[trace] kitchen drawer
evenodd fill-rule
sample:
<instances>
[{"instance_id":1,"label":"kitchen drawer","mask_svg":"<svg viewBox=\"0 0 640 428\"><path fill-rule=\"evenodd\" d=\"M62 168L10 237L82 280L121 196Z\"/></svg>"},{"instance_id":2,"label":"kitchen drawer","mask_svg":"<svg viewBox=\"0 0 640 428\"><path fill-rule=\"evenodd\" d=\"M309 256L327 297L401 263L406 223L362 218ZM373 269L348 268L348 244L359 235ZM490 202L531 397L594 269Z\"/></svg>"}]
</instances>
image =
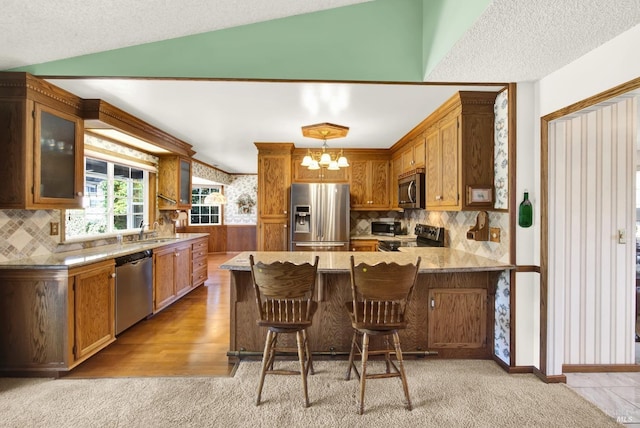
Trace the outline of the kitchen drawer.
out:
<instances>
[{"instance_id":1,"label":"kitchen drawer","mask_svg":"<svg viewBox=\"0 0 640 428\"><path fill-rule=\"evenodd\" d=\"M205 262L204 266L202 266L196 269L195 262L192 277L192 286L195 287L201 285L208 278L208 274L206 262Z\"/></svg>"},{"instance_id":2,"label":"kitchen drawer","mask_svg":"<svg viewBox=\"0 0 640 428\"><path fill-rule=\"evenodd\" d=\"M206 271L208 260L206 255L202 256L193 258L193 266L192 271L194 272L196 271L204 268Z\"/></svg>"},{"instance_id":3,"label":"kitchen drawer","mask_svg":"<svg viewBox=\"0 0 640 428\"><path fill-rule=\"evenodd\" d=\"M204 255L205 257L208 253L208 239L204 238L196 240L192 244L192 252L194 260L198 257Z\"/></svg>"}]
</instances>

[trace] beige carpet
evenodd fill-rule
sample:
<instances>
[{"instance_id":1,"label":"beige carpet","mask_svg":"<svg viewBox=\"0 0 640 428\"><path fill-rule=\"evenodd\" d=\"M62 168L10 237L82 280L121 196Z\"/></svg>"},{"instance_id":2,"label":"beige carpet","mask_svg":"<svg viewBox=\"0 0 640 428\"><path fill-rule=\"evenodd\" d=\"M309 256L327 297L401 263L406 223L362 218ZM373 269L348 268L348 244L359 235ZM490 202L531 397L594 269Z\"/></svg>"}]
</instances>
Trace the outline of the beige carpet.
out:
<instances>
[{"instance_id":1,"label":"beige carpet","mask_svg":"<svg viewBox=\"0 0 640 428\"><path fill-rule=\"evenodd\" d=\"M0 427L244 427L248 426L281 427L353 427L376 426L409 427L620 427L612 419L562 384L545 384L532 375L509 375L491 361L447 360L408 361L406 365L414 410L410 412L403 408L400 379L369 380L365 402L365 415L359 416L356 411L357 380L343 381L345 361L319 361L315 363L317 373L309 379L310 408L302 408L300 379L296 376L267 376L263 392L263 404L254 406L259 368L258 362L242 362L233 378L128 378L81 380L61 379L0 379Z\"/></svg>"}]
</instances>

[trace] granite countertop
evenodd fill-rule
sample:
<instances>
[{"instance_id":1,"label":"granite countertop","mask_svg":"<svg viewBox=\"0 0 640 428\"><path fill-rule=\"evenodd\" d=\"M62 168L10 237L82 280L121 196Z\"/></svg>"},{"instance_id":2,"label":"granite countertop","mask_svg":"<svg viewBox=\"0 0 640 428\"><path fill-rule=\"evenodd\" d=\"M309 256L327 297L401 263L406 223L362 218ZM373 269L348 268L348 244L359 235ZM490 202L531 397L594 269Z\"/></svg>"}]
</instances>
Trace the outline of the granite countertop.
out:
<instances>
[{"instance_id":1,"label":"granite countertop","mask_svg":"<svg viewBox=\"0 0 640 428\"><path fill-rule=\"evenodd\" d=\"M421 257L420 273L437 272L456 272L499 271L512 269L516 266L448 248L402 247L399 252L261 252L245 252L241 253L222 264L219 268L240 271L250 271L249 256L253 253L255 259L263 262L288 261L298 264L307 262L312 263L316 255L320 257L318 267L318 272L329 273L350 272L350 256L354 255L355 263L364 262L371 264L387 261L394 261L400 264L416 263L417 255Z\"/></svg>"},{"instance_id":2,"label":"granite countertop","mask_svg":"<svg viewBox=\"0 0 640 428\"><path fill-rule=\"evenodd\" d=\"M106 260L141 251L160 247L194 239L201 237L208 236L208 233L179 233L174 235L157 237L152 238L141 241L134 241L129 243L106 245L97 247L30 257L22 259L0 262L0 269L67 269Z\"/></svg>"}]
</instances>

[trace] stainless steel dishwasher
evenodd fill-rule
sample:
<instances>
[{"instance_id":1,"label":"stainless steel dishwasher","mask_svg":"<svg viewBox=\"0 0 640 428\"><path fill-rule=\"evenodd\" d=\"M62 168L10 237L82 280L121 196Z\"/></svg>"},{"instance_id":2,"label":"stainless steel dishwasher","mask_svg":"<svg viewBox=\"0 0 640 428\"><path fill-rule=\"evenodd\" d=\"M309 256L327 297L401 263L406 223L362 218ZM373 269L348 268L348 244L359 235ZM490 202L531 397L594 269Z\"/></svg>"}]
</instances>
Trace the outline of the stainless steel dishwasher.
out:
<instances>
[{"instance_id":1,"label":"stainless steel dishwasher","mask_svg":"<svg viewBox=\"0 0 640 428\"><path fill-rule=\"evenodd\" d=\"M152 249L115 258L116 274L115 299L115 326L117 335L152 313L153 286L152 255Z\"/></svg>"}]
</instances>

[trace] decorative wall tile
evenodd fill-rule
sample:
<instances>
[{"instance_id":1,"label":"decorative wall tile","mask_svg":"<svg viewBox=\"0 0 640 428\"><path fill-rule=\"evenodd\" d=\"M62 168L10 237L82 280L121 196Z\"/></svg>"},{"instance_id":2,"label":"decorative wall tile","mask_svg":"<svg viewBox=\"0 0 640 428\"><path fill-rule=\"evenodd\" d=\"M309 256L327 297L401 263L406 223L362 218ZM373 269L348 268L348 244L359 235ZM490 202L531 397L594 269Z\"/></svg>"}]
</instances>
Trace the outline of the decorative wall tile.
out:
<instances>
[{"instance_id":1,"label":"decorative wall tile","mask_svg":"<svg viewBox=\"0 0 640 428\"><path fill-rule=\"evenodd\" d=\"M403 221L403 214L395 211L386 212L372 211L351 211L350 216L350 232L351 236L356 236L371 235L371 221ZM412 235L413 230L408 232Z\"/></svg>"},{"instance_id":2,"label":"decorative wall tile","mask_svg":"<svg viewBox=\"0 0 640 428\"><path fill-rule=\"evenodd\" d=\"M56 210L0 210L0 261L7 261L41 255L49 254L56 251L60 236L49 236L50 222L61 222L60 211Z\"/></svg>"}]
</instances>

